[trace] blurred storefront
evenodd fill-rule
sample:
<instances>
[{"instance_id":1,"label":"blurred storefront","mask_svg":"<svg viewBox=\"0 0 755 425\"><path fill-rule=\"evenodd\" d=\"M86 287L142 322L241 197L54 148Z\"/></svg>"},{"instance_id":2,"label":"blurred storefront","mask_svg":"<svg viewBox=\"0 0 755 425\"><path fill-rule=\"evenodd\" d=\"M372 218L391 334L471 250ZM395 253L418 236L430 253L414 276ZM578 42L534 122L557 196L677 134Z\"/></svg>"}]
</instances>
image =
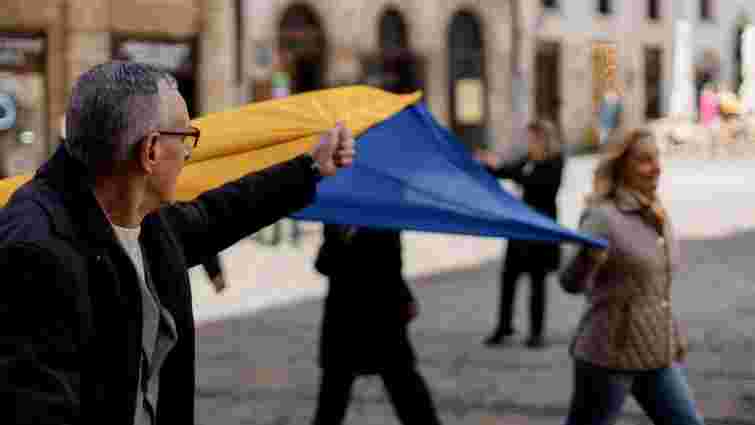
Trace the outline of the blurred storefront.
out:
<instances>
[{"instance_id":1,"label":"blurred storefront","mask_svg":"<svg viewBox=\"0 0 755 425\"><path fill-rule=\"evenodd\" d=\"M48 151L47 143L48 133L46 45L46 37L42 33L0 32L0 99L0 121L4 122L0 126L0 178L33 170L46 158Z\"/></svg>"}]
</instances>

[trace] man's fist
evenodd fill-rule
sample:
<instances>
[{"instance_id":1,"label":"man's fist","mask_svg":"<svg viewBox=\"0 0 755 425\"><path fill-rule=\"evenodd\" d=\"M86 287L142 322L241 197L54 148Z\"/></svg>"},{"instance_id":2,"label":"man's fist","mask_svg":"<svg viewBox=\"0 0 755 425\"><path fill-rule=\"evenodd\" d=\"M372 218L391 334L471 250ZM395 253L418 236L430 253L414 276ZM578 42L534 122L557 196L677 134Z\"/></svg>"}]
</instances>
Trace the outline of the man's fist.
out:
<instances>
[{"instance_id":1,"label":"man's fist","mask_svg":"<svg viewBox=\"0 0 755 425\"><path fill-rule=\"evenodd\" d=\"M338 168L347 167L352 164L355 154L355 143L351 131L340 122L335 127L322 135L319 142L311 154L319 169L321 175L326 176L332 176L336 174Z\"/></svg>"}]
</instances>

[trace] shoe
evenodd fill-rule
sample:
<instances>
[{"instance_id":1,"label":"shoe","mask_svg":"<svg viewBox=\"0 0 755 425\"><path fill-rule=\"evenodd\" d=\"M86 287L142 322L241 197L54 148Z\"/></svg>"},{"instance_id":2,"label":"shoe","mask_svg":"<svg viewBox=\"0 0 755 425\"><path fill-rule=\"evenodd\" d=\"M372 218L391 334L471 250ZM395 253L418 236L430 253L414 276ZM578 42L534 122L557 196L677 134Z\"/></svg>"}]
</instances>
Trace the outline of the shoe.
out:
<instances>
[{"instance_id":1,"label":"shoe","mask_svg":"<svg viewBox=\"0 0 755 425\"><path fill-rule=\"evenodd\" d=\"M515 331L512 329L504 331L497 331L492 334L483 341L483 344L487 346L499 346L504 344L509 338L515 334Z\"/></svg>"},{"instance_id":2,"label":"shoe","mask_svg":"<svg viewBox=\"0 0 755 425\"><path fill-rule=\"evenodd\" d=\"M546 347L547 345L544 337L540 336L533 336L529 338L528 338L526 342L526 346L531 349L542 349Z\"/></svg>"}]
</instances>

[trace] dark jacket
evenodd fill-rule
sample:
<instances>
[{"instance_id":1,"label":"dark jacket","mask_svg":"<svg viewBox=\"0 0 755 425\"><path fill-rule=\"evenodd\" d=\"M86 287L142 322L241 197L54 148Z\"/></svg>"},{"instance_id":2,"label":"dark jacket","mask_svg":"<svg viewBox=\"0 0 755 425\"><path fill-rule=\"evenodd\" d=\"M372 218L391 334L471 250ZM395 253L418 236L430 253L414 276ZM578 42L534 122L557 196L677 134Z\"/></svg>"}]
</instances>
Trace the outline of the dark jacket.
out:
<instances>
[{"instance_id":1,"label":"dark jacket","mask_svg":"<svg viewBox=\"0 0 755 425\"><path fill-rule=\"evenodd\" d=\"M557 206L556 202L562 179L564 160L560 155L554 158L542 161L528 161L526 158L503 166L497 169L490 170L496 177L513 180L523 188L523 201L537 211L557 221ZM515 240L508 243L505 261L507 265L518 267L525 271L536 270L554 271L560 267L560 248L559 244L530 241L521 241Z\"/></svg>"},{"instance_id":2,"label":"dark jacket","mask_svg":"<svg viewBox=\"0 0 755 425\"><path fill-rule=\"evenodd\" d=\"M5 284L0 303L0 396L10 408L0 413L3 423L46 424L133 424L141 335L141 306L136 269L118 242L84 177L84 168L61 149L40 169L34 179L20 188L0 215L0 266ZM160 299L175 319L179 340L162 367L159 394L158 423L192 424L194 420L195 348L192 302L187 269L249 234L312 202L316 188L310 158L299 158L206 192L193 202L175 204L145 217L140 239L148 273Z\"/></svg>"},{"instance_id":3,"label":"dark jacket","mask_svg":"<svg viewBox=\"0 0 755 425\"><path fill-rule=\"evenodd\" d=\"M408 309L414 298L402 274L401 244L400 235L397 231L334 225L326 225L324 229L324 242L319 251L315 266L318 271L329 278L329 289L325 301L320 343L320 364L322 368L331 367L360 374L372 374L400 364L414 364L415 356L407 335Z\"/></svg>"}]
</instances>

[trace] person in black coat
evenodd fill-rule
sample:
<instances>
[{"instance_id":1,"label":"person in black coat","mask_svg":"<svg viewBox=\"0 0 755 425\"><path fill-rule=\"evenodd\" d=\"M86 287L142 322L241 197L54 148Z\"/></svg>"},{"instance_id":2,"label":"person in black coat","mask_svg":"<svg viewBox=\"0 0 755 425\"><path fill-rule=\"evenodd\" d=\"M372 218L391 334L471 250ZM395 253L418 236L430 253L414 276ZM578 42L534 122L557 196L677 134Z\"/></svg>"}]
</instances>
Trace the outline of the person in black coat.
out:
<instances>
[{"instance_id":1,"label":"person in black coat","mask_svg":"<svg viewBox=\"0 0 755 425\"><path fill-rule=\"evenodd\" d=\"M0 302L0 397L9 408L0 412L1 423L50 425L104 423L121 425L194 424L195 370L195 342L191 295L187 269L256 231L312 203L318 179L352 163L353 141L345 130L331 130L311 153L208 191L191 202L174 202L177 176L200 136L189 124L185 103L175 88L172 77L150 66L121 61L98 65L82 75L73 89L66 117L67 139L31 180L16 191L0 214L0 264L6 284Z\"/></svg>"},{"instance_id":2,"label":"person in black coat","mask_svg":"<svg viewBox=\"0 0 755 425\"><path fill-rule=\"evenodd\" d=\"M501 290L498 322L493 332L485 341L486 345L499 345L515 333L513 317L517 283L522 274L529 274L531 286L530 309L530 333L526 343L529 348L542 348L545 344L545 315L547 286L546 279L548 274L558 269L560 264L560 248L558 244L534 241L510 240L508 244L501 274ZM523 188L523 201L540 213L557 220L557 209L556 200L561 183L564 160L561 154L560 141L553 125L549 121L539 120L531 123L527 126L528 140L528 153L526 157L516 162L499 166L496 158L484 155L478 156L497 178L513 180Z\"/></svg>"},{"instance_id":3,"label":"person in black coat","mask_svg":"<svg viewBox=\"0 0 755 425\"><path fill-rule=\"evenodd\" d=\"M380 375L398 417L403 424L439 424L431 396L424 380L417 370L415 354L408 337L408 325L418 312L416 301L402 275L401 240L398 231L326 224L323 231L324 241L315 260L315 270L328 277L329 290L325 299L319 350L319 364L321 368L321 381L317 408L313 424L318 425L337 425L343 422L351 397L352 384L361 375Z\"/></svg>"}]
</instances>

